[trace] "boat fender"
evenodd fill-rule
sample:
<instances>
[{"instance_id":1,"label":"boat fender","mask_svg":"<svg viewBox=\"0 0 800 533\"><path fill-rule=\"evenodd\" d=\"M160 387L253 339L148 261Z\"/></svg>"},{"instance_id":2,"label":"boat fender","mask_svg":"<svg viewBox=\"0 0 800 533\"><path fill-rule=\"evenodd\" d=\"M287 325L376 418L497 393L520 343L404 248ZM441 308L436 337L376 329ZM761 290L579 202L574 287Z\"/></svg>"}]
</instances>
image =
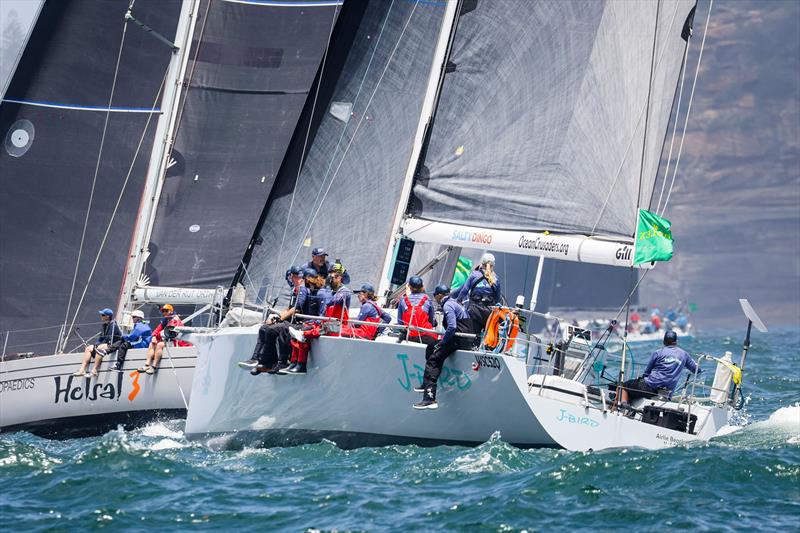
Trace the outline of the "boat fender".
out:
<instances>
[{"instance_id":1,"label":"boat fender","mask_svg":"<svg viewBox=\"0 0 800 533\"><path fill-rule=\"evenodd\" d=\"M479 362L476 361L472 363L472 370L477 372L478 371L479 371L481 366Z\"/></svg>"}]
</instances>

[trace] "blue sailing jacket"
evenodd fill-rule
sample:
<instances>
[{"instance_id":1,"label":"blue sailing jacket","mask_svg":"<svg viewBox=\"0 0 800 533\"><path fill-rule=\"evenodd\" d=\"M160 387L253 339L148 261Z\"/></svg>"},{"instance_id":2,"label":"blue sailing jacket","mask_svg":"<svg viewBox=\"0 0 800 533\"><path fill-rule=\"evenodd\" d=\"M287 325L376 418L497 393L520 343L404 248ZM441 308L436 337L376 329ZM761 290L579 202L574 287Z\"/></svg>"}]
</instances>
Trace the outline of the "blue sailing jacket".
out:
<instances>
[{"instance_id":1,"label":"blue sailing jacket","mask_svg":"<svg viewBox=\"0 0 800 533\"><path fill-rule=\"evenodd\" d=\"M146 322L137 322L134 326L130 334L123 337L126 341L130 343L132 348L143 348L148 347L151 341L152 333L151 327Z\"/></svg>"},{"instance_id":2,"label":"blue sailing jacket","mask_svg":"<svg viewBox=\"0 0 800 533\"><path fill-rule=\"evenodd\" d=\"M697 366L689 354L682 349L676 346L665 346L653 353L643 374L646 383L655 389L666 388L673 392L677 385L681 375L682 370L685 368L693 373L697 371Z\"/></svg>"},{"instance_id":3,"label":"blue sailing jacket","mask_svg":"<svg viewBox=\"0 0 800 533\"><path fill-rule=\"evenodd\" d=\"M479 269L474 269L464 284L450 296L463 303L475 298L483 300L490 300L492 304L496 304L500 302L501 298L501 289L499 277L495 274L495 284L491 285L485 277L483 271Z\"/></svg>"}]
</instances>

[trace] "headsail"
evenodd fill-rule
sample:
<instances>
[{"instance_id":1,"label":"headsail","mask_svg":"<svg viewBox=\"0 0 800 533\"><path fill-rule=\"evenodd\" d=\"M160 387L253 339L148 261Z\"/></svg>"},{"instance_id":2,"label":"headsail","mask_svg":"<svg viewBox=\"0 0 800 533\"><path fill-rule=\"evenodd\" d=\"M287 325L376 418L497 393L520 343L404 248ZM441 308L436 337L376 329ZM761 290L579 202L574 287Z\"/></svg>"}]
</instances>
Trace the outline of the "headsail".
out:
<instances>
[{"instance_id":1,"label":"headsail","mask_svg":"<svg viewBox=\"0 0 800 533\"><path fill-rule=\"evenodd\" d=\"M152 284L186 287L211 287L227 285L237 266L234 258L241 256L252 233L254 222L270 192L293 131L323 57L341 2L247 2L220 0L210 2L201 1L186 77L188 84L179 112L176 139L162 191L148 248L150 253L145 270Z\"/></svg>"},{"instance_id":2,"label":"headsail","mask_svg":"<svg viewBox=\"0 0 800 533\"><path fill-rule=\"evenodd\" d=\"M63 322L90 323L94 334L98 308L114 306L125 262L159 110L159 92L170 57L169 47L129 24L121 52L113 99L108 107L129 1L77 0L69 2L46 2L0 108L0 129L5 143L0 152L0 174L3 191L0 198L0 330L28 330L10 335L7 352L53 353ZM181 2L139 2L133 7L135 16L163 35L174 35ZM73 289L73 279L82 239L83 247ZM74 336L67 347L72 348L80 341ZM92 192L96 166L99 162L93 196ZM111 228L100 251L108 224ZM140 140L143 146L134 162Z\"/></svg>"},{"instance_id":3,"label":"headsail","mask_svg":"<svg viewBox=\"0 0 800 533\"><path fill-rule=\"evenodd\" d=\"M477 0L473 9L461 13L426 155L417 175L409 212L414 218L404 228L418 231L411 237L455 244L458 239L441 239L450 229L471 233L464 245L472 242L472 234L498 230L516 233L506 236L518 253L551 252L547 234L593 236L629 244L634 232L638 207L648 207L654 185L685 46L680 34L694 1L685 0L581 2L541 1L493 2ZM568 252L559 240L553 257L583 261L579 242ZM619 262L612 256L599 262L630 265L629 257ZM481 241L471 245L491 247Z\"/></svg>"},{"instance_id":4,"label":"headsail","mask_svg":"<svg viewBox=\"0 0 800 533\"><path fill-rule=\"evenodd\" d=\"M248 287L264 287L259 296L281 290L284 285L283 276L288 265L309 261L311 247L323 246L345 262L354 284L378 281L391 231L391 218L397 208L431 66L433 54L445 10L445 2L380 0L345 4L336 32L350 27L351 36L334 37L329 55L330 64L341 62L339 70L322 72L320 98L315 107L320 116L318 126L310 134L307 156L298 177L297 167L283 169L267 204L259 241L254 250L245 281ZM304 131L296 137L301 149L305 143Z\"/></svg>"}]
</instances>

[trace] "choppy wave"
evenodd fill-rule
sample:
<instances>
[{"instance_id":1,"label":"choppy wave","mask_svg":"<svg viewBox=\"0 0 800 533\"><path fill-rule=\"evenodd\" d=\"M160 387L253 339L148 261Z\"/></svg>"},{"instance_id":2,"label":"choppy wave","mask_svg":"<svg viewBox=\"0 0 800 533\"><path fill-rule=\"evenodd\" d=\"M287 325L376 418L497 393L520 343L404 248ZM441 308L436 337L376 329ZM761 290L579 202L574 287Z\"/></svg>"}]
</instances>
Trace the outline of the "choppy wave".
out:
<instances>
[{"instance_id":1,"label":"choppy wave","mask_svg":"<svg viewBox=\"0 0 800 533\"><path fill-rule=\"evenodd\" d=\"M800 362L797 347L799 336L776 337L752 352L745 381L750 401L732 426L709 443L657 451L616 450L588 453L548 449L521 450L507 444L499 433L475 448L400 446L343 450L328 442L289 448L227 448L227 436L205 444L186 440L181 420L162 421L133 431L114 430L96 438L50 441L26 433L0 434L0 524L22 524L31 531L93 528L136 529L185 528L259 530L491 530L495 531L659 528L713 530L763 529L794 530L800 511L800 395L796 382L786 381ZM722 339L705 339L703 350L726 347Z\"/></svg>"}]
</instances>

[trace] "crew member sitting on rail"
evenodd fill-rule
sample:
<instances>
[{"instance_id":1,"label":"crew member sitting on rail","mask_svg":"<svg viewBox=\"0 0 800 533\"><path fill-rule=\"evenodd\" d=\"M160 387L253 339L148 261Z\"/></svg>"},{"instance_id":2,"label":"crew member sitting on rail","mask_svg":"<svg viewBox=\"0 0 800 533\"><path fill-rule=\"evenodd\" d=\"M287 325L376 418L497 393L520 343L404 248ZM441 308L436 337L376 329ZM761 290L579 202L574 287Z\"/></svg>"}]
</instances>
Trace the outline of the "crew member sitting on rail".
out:
<instances>
[{"instance_id":1,"label":"crew member sitting on rail","mask_svg":"<svg viewBox=\"0 0 800 533\"><path fill-rule=\"evenodd\" d=\"M494 271L495 259L494 255L490 253L484 253L481 258L479 266L472 272L466 281L451 297L466 305L476 337L476 343L479 343L488 318L491 312L490 306L498 305L501 301L501 288L499 279Z\"/></svg>"},{"instance_id":2,"label":"crew member sitting on rail","mask_svg":"<svg viewBox=\"0 0 800 533\"><path fill-rule=\"evenodd\" d=\"M295 284L290 297L290 306L279 314L270 314L259 329L257 343L250 359L238 363L238 367L250 369L252 374L256 375L262 372L277 374L281 369L280 359L288 360L291 349L289 332L290 326L290 321L296 313L307 314L310 303L309 299L310 291L318 288L314 282L318 275L317 271L312 268L306 268L303 273L303 282Z\"/></svg>"},{"instance_id":3,"label":"crew member sitting on rail","mask_svg":"<svg viewBox=\"0 0 800 533\"><path fill-rule=\"evenodd\" d=\"M425 292L422 278L418 276L412 276L408 282L409 292L399 299L397 310L397 320L398 324L424 329L433 330L435 321L435 313L432 301ZM399 342L406 340L414 342L426 344L426 361L430 357L434 347L440 339L439 335L430 332L411 329L401 331Z\"/></svg>"},{"instance_id":4,"label":"crew member sitting on rail","mask_svg":"<svg viewBox=\"0 0 800 533\"><path fill-rule=\"evenodd\" d=\"M157 327L153 332L150 344L147 352L145 365L137 369L137 372L152 375L158 370L159 364L166 346L192 346L189 342L176 339L176 334L173 328L185 325L179 317L174 311L172 304L164 304L160 309L162 316Z\"/></svg>"},{"instance_id":5,"label":"crew member sitting on rail","mask_svg":"<svg viewBox=\"0 0 800 533\"><path fill-rule=\"evenodd\" d=\"M641 398L651 398L658 394L659 389L668 389L671 396L677 385L684 367L692 373L698 373L700 370L689 354L677 346L677 334L671 330L665 333L663 341L664 346L652 354L642 376L622 383L621 402L627 404L634 400Z\"/></svg>"},{"instance_id":6,"label":"crew member sitting on rail","mask_svg":"<svg viewBox=\"0 0 800 533\"><path fill-rule=\"evenodd\" d=\"M324 248L317 247L312 250L312 260L301 266L302 269L311 268L315 269L323 278L327 278L334 267L338 265L339 269L343 274L343 283L346 285L350 283L350 277L346 270L338 258L333 265L326 260L328 255Z\"/></svg>"},{"instance_id":7,"label":"crew member sitting on rail","mask_svg":"<svg viewBox=\"0 0 800 533\"><path fill-rule=\"evenodd\" d=\"M104 308L98 312L102 322L101 331L98 337L92 345L87 345L84 352L84 355L80 369L72 374L75 376L96 377L103 357L112 345L119 341L122 337L122 333L113 317L113 311L109 308ZM91 373L87 373L87 368L90 361L94 356L95 360Z\"/></svg>"},{"instance_id":8,"label":"crew member sitting on rail","mask_svg":"<svg viewBox=\"0 0 800 533\"><path fill-rule=\"evenodd\" d=\"M134 325L129 335L125 335L122 339L113 345L108 351L109 354L115 351L117 352L117 359L112 370L121 371L127 356L127 351L132 348L145 348L149 346L152 338L152 330L148 323L144 321L144 313L140 310L134 310L131 315Z\"/></svg>"},{"instance_id":9,"label":"crew member sitting on rail","mask_svg":"<svg viewBox=\"0 0 800 533\"><path fill-rule=\"evenodd\" d=\"M290 333L292 337L292 362L296 363L286 372L291 375L305 374L307 370L307 362L310 349L310 340L317 338L322 334L337 336L343 328L348 327L350 301L352 292L343 282L343 267L338 264L333 266L328 278L328 285L333 292L320 314L326 318L335 319L321 323L314 321L305 324L301 329L291 328Z\"/></svg>"},{"instance_id":10,"label":"crew member sitting on rail","mask_svg":"<svg viewBox=\"0 0 800 533\"><path fill-rule=\"evenodd\" d=\"M434 291L434 297L441 306L443 311L443 320L445 332L442 338L435 346L431 355L427 358L422 385L423 393L422 401L414 405L414 409L434 409L438 408L436 397L437 382L446 358L459 349L469 349L472 344L471 339L457 336L456 333L470 333L472 329L470 316L461 304L450 296L450 289L445 285L438 285Z\"/></svg>"},{"instance_id":11,"label":"crew member sitting on rail","mask_svg":"<svg viewBox=\"0 0 800 533\"><path fill-rule=\"evenodd\" d=\"M387 324L391 322L391 316L378 306L374 288L370 283L364 283L356 293L358 300L362 304L357 319L359 321L364 321L376 324L382 323ZM347 325L342 327L341 336L373 340L382 332L384 328L376 325L368 324L358 324L356 325Z\"/></svg>"}]
</instances>

